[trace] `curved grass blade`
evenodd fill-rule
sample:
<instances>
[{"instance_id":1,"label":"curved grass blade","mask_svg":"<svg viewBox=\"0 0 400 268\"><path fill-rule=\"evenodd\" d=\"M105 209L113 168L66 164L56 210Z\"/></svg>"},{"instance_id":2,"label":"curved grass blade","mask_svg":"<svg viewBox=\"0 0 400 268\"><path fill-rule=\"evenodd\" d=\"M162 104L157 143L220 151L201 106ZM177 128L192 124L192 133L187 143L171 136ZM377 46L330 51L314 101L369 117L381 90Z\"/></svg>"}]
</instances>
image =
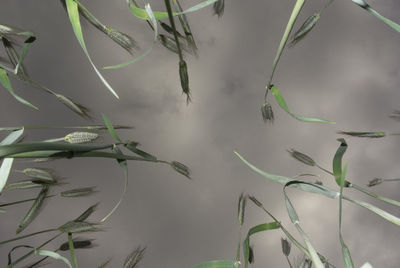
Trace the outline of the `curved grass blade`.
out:
<instances>
[{"instance_id":1,"label":"curved grass blade","mask_svg":"<svg viewBox=\"0 0 400 268\"><path fill-rule=\"evenodd\" d=\"M373 15L386 24L395 30L395 31L400 32L400 25L399 25L391 20L383 16L373 9L363 0L353 0L351 1L364 9L368 12Z\"/></svg>"},{"instance_id":2,"label":"curved grass blade","mask_svg":"<svg viewBox=\"0 0 400 268\"><path fill-rule=\"evenodd\" d=\"M53 251L37 249L35 249L34 252L35 255L45 256L48 257L53 258L53 259L62 261L66 264L71 268L73 268L71 264L68 259Z\"/></svg>"},{"instance_id":3,"label":"curved grass blade","mask_svg":"<svg viewBox=\"0 0 400 268\"><path fill-rule=\"evenodd\" d=\"M103 222L107 220L115 211L118 208L122 201L126 193L127 188L128 184L128 171L127 160L119 159L117 159L118 163L123 170L124 174L124 183L123 190L117 203L113 208L100 222ZM123 155L122 151L116 146L114 146L113 150L116 154L121 155Z\"/></svg>"},{"instance_id":4,"label":"curved grass blade","mask_svg":"<svg viewBox=\"0 0 400 268\"><path fill-rule=\"evenodd\" d=\"M344 168L343 172L340 172L340 187L339 208L339 236L342 248L342 254L344 259L345 267L348 268L354 268L354 265L351 256L349 248L347 246L344 241L341 230L342 224L342 206L343 188L345 184L345 180L347 171L347 163Z\"/></svg>"},{"instance_id":5,"label":"curved grass blade","mask_svg":"<svg viewBox=\"0 0 400 268\"><path fill-rule=\"evenodd\" d=\"M73 262L75 268L79 268L78 267L77 259L75 253L74 242L72 238L72 233L68 233L68 241L69 249L71 256L71 258Z\"/></svg>"},{"instance_id":6,"label":"curved grass blade","mask_svg":"<svg viewBox=\"0 0 400 268\"><path fill-rule=\"evenodd\" d=\"M337 199L340 195L340 193L321 185L309 183L305 182L297 181L297 184L293 185L293 187L302 190L302 191L314 193L322 195L332 199ZM400 226L400 218L397 217L371 204L345 196L341 197L350 202L358 205L365 208L378 215L390 222L396 225ZM281 176L270 174L263 171L257 168L251 164L246 160L239 154L236 152L234 153L247 165L252 169L261 175L270 180L277 183L284 185L290 181L294 181L293 179Z\"/></svg>"},{"instance_id":7,"label":"curved grass blade","mask_svg":"<svg viewBox=\"0 0 400 268\"><path fill-rule=\"evenodd\" d=\"M123 268L133 268L137 267L139 262L140 262L144 255L146 248L147 247L141 248L139 245L133 252L128 255L124 263Z\"/></svg>"},{"instance_id":8,"label":"curved grass blade","mask_svg":"<svg viewBox=\"0 0 400 268\"><path fill-rule=\"evenodd\" d=\"M352 136L358 137L373 138L381 138L386 136L385 132L353 132L339 131L336 133L340 134Z\"/></svg>"},{"instance_id":9,"label":"curved grass blade","mask_svg":"<svg viewBox=\"0 0 400 268\"><path fill-rule=\"evenodd\" d=\"M102 113L102 115L101 113L104 122L108 130L108 131L110 134L116 141L121 142L122 142L117 133L116 133L114 128L111 122L106 116L106 115Z\"/></svg>"},{"instance_id":10,"label":"curved grass blade","mask_svg":"<svg viewBox=\"0 0 400 268\"><path fill-rule=\"evenodd\" d=\"M126 148L136 154L142 157L151 161L157 161L157 157L154 156L148 153L137 148L137 143L133 142L127 142L125 145Z\"/></svg>"},{"instance_id":11,"label":"curved grass blade","mask_svg":"<svg viewBox=\"0 0 400 268\"><path fill-rule=\"evenodd\" d=\"M43 185L42 188L41 192L40 192L32 206L28 211L24 218L23 218L16 231L16 235L17 234L23 231L35 218L38 214L41 207L49 189L49 185Z\"/></svg>"},{"instance_id":12,"label":"curved grass blade","mask_svg":"<svg viewBox=\"0 0 400 268\"><path fill-rule=\"evenodd\" d=\"M12 166L14 158L4 158L0 168L0 195L3 190L8 180L8 179ZM0 145L4 145L11 144L18 141L21 137L24 131L23 127L22 129L11 132L4 140L0 142Z\"/></svg>"},{"instance_id":13,"label":"curved grass blade","mask_svg":"<svg viewBox=\"0 0 400 268\"><path fill-rule=\"evenodd\" d=\"M281 56L288 39L291 32L293 28L295 22L302 8L305 3L305 0L297 0L293 9L290 17L281 40L274 60L272 69L268 83L266 89L269 90L272 83L272 81L276 68Z\"/></svg>"},{"instance_id":14,"label":"curved grass blade","mask_svg":"<svg viewBox=\"0 0 400 268\"><path fill-rule=\"evenodd\" d=\"M27 101L16 94L15 93L8 78L8 76L6 72L3 68L0 68L0 82L11 94L16 100L25 105L34 109L39 110L36 106Z\"/></svg>"},{"instance_id":15,"label":"curved grass blade","mask_svg":"<svg viewBox=\"0 0 400 268\"><path fill-rule=\"evenodd\" d=\"M336 123L331 121L315 118L299 116L295 114L294 114L290 111L288 106L287 106L286 102L280 92L276 87L277 86L272 85L270 88L270 89L273 94L275 99L281 108L282 108L289 114L296 119L300 121L306 122L310 122L323 123L335 124Z\"/></svg>"},{"instance_id":16,"label":"curved grass blade","mask_svg":"<svg viewBox=\"0 0 400 268\"><path fill-rule=\"evenodd\" d=\"M68 15L74 31L76 37L78 41L89 61L97 74L103 83L114 96L119 100L119 96L103 77L94 64L87 50L84 40L81 27L79 16L79 11L77 2L74 0L66 0L66 4Z\"/></svg>"},{"instance_id":17,"label":"curved grass blade","mask_svg":"<svg viewBox=\"0 0 400 268\"><path fill-rule=\"evenodd\" d=\"M235 261L227 260L214 260L216 261L211 261L202 263L194 266L191 268L234 268L236 267L236 263Z\"/></svg>"},{"instance_id":18,"label":"curved grass blade","mask_svg":"<svg viewBox=\"0 0 400 268\"><path fill-rule=\"evenodd\" d=\"M40 234L50 232L56 231L59 229L48 229L44 230L37 232L21 236L6 240L0 242L0 245L2 245L15 241L30 237Z\"/></svg>"},{"instance_id":19,"label":"curved grass blade","mask_svg":"<svg viewBox=\"0 0 400 268\"><path fill-rule=\"evenodd\" d=\"M152 50L157 40L158 33L158 29L157 22L155 15L151 8L150 4L146 4L145 6L145 10L143 10L134 6L129 3L129 6L132 10L132 8L136 8L142 11L146 14L146 20L148 20L154 31L154 36L152 44L148 50L146 52L139 56L129 61L119 64L111 66L103 67L103 69L116 69L121 68L134 63L140 60L149 54Z\"/></svg>"},{"instance_id":20,"label":"curved grass blade","mask_svg":"<svg viewBox=\"0 0 400 268\"><path fill-rule=\"evenodd\" d=\"M243 267L247 268L248 267L250 251L250 236L251 236L256 233L264 231L279 229L280 228L280 224L278 222L274 221L275 222L266 223L257 225L253 227L249 230L245 240L244 239L243 246L244 264L245 266Z\"/></svg>"}]
</instances>

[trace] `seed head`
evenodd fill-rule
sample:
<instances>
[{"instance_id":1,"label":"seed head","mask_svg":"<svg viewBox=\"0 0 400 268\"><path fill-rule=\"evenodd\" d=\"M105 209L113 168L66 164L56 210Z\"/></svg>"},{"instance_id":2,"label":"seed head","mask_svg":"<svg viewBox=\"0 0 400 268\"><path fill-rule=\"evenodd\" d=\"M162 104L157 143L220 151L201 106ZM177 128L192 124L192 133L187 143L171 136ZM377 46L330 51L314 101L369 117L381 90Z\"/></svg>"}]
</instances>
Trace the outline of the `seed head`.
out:
<instances>
[{"instance_id":1,"label":"seed head","mask_svg":"<svg viewBox=\"0 0 400 268\"><path fill-rule=\"evenodd\" d=\"M291 249L291 244L287 239L281 238L281 241L282 251L285 256L289 256Z\"/></svg>"},{"instance_id":2,"label":"seed head","mask_svg":"<svg viewBox=\"0 0 400 268\"><path fill-rule=\"evenodd\" d=\"M369 187L375 186L382 183L383 181L383 179L379 178L374 178L373 180L369 181L368 186Z\"/></svg>"},{"instance_id":3,"label":"seed head","mask_svg":"<svg viewBox=\"0 0 400 268\"><path fill-rule=\"evenodd\" d=\"M90 132L74 132L65 136L64 139L65 141L70 143L73 144L83 143L90 142L95 140L100 136L96 133Z\"/></svg>"},{"instance_id":4,"label":"seed head","mask_svg":"<svg viewBox=\"0 0 400 268\"><path fill-rule=\"evenodd\" d=\"M190 179L190 169L185 165L177 161L173 161L170 165L174 170Z\"/></svg>"},{"instance_id":5,"label":"seed head","mask_svg":"<svg viewBox=\"0 0 400 268\"><path fill-rule=\"evenodd\" d=\"M263 117L264 122L269 122L273 123L274 119L274 115L273 113L272 106L267 102L266 102L262 105L261 109L262 115L262 119Z\"/></svg>"},{"instance_id":6,"label":"seed head","mask_svg":"<svg viewBox=\"0 0 400 268\"><path fill-rule=\"evenodd\" d=\"M289 150L288 151L292 157L301 162L307 165L311 166L315 166L316 164L316 162L310 157L304 154L293 149Z\"/></svg>"}]
</instances>

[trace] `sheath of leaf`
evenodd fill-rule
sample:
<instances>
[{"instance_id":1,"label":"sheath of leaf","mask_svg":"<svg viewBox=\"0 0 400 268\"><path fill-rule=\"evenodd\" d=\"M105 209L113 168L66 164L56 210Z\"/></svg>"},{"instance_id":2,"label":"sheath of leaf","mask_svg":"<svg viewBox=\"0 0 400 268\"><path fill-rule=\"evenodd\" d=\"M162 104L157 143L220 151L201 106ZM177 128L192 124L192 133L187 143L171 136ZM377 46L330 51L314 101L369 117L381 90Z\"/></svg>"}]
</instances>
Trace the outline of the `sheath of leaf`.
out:
<instances>
[{"instance_id":1,"label":"sheath of leaf","mask_svg":"<svg viewBox=\"0 0 400 268\"><path fill-rule=\"evenodd\" d=\"M28 211L24 218L23 218L16 231L17 234L23 231L34 219L38 214L41 207L49 189L49 185L43 185L41 191L34 202L32 206Z\"/></svg>"},{"instance_id":2,"label":"sheath of leaf","mask_svg":"<svg viewBox=\"0 0 400 268\"><path fill-rule=\"evenodd\" d=\"M69 222L68 222L58 228L61 232L68 233L77 233L88 232L99 231L99 229L92 224L84 221L77 222L79 221L71 221Z\"/></svg>"},{"instance_id":3,"label":"sheath of leaf","mask_svg":"<svg viewBox=\"0 0 400 268\"><path fill-rule=\"evenodd\" d=\"M178 17L185 34L187 43L191 49L193 54L197 57L198 57L198 52L197 54L198 49L196 44L192 33L186 16L185 14L179 14ZM174 0L173 2L174 4L175 10L180 13L184 11L183 10L178 0Z\"/></svg>"},{"instance_id":4,"label":"sheath of leaf","mask_svg":"<svg viewBox=\"0 0 400 268\"><path fill-rule=\"evenodd\" d=\"M124 263L123 268L133 268L138 267L138 263L140 262L144 255L146 248L147 247L141 248L139 245L133 252L128 255Z\"/></svg>"},{"instance_id":5,"label":"sheath of leaf","mask_svg":"<svg viewBox=\"0 0 400 268\"><path fill-rule=\"evenodd\" d=\"M289 45L291 47L295 45L305 37L313 28L316 24L319 19L320 19L320 15L319 13L315 13L306 19L306 20L298 30L294 33L293 38Z\"/></svg>"},{"instance_id":6,"label":"sheath of leaf","mask_svg":"<svg viewBox=\"0 0 400 268\"><path fill-rule=\"evenodd\" d=\"M84 5L77 1L76 1L78 5L79 8L78 8L80 15L84 18L91 24L99 30L105 34L116 43L123 48L128 52L132 54L134 48L137 47L136 44L135 40L130 36L124 33L115 30L105 25L98 20ZM64 9L66 9L66 5L65 0L60 0L63 5Z\"/></svg>"},{"instance_id":7,"label":"sheath of leaf","mask_svg":"<svg viewBox=\"0 0 400 268\"><path fill-rule=\"evenodd\" d=\"M351 132L339 131L338 134L348 135L351 136L367 138L381 138L386 136L387 135L383 132Z\"/></svg>"}]
</instances>

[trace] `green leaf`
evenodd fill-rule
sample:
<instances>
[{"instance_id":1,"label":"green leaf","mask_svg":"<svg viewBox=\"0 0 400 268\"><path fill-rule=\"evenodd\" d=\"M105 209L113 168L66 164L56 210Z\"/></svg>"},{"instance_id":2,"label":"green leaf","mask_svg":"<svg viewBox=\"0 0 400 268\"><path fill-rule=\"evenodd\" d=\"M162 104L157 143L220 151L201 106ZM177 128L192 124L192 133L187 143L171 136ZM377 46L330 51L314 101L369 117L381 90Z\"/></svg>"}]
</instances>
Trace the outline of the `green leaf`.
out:
<instances>
[{"instance_id":1,"label":"green leaf","mask_svg":"<svg viewBox=\"0 0 400 268\"><path fill-rule=\"evenodd\" d=\"M342 171L342 160L343 156L347 149L347 144L345 140L341 138L340 139L336 139L341 143L335 154L333 161L333 173L337 184L340 186L340 183ZM348 181L345 186L346 188L348 183Z\"/></svg>"},{"instance_id":2,"label":"green leaf","mask_svg":"<svg viewBox=\"0 0 400 268\"><path fill-rule=\"evenodd\" d=\"M202 263L194 266L191 268L235 268L235 263L234 261L226 260L214 260L216 261L211 261Z\"/></svg>"},{"instance_id":3,"label":"green leaf","mask_svg":"<svg viewBox=\"0 0 400 268\"><path fill-rule=\"evenodd\" d=\"M276 87L277 86L272 85L270 89L273 94L275 98L275 99L281 108L282 108L289 114L296 119L300 121L306 122L310 122L325 123L333 124L336 122L329 121L322 119L307 117L299 116L295 114L294 114L290 111L288 106L287 106L286 102L280 92Z\"/></svg>"},{"instance_id":4,"label":"green leaf","mask_svg":"<svg viewBox=\"0 0 400 268\"><path fill-rule=\"evenodd\" d=\"M287 187L293 184L302 184L305 182L299 181L290 181L284 186L283 191L285 198L285 202L288 213L290 218L292 222L295 226L302 237L306 245L312 261L316 268L324 268L324 267L315 249L312 245L308 237L302 229L300 225L299 218L290 200L287 195L286 190L285 192L286 188ZM311 185L313 184L308 184Z\"/></svg>"},{"instance_id":5,"label":"green leaf","mask_svg":"<svg viewBox=\"0 0 400 268\"><path fill-rule=\"evenodd\" d=\"M96 66L94 64L87 50L84 40L83 36L80 22L78 5L76 1L74 0L65 0L68 14L73 30L78 41L89 61L97 74L103 83L114 96L119 100L119 96L117 94L104 78L98 70Z\"/></svg>"},{"instance_id":6,"label":"green leaf","mask_svg":"<svg viewBox=\"0 0 400 268\"><path fill-rule=\"evenodd\" d=\"M0 168L0 193L2 192L8 180L8 179L12 166L14 158L4 158ZM19 140L22 135L24 131L23 127L22 129L11 132L4 140L0 142L0 145L4 145L11 144Z\"/></svg>"},{"instance_id":7,"label":"green leaf","mask_svg":"<svg viewBox=\"0 0 400 268\"><path fill-rule=\"evenodd\" d=\"M274 221L275 222L266 223L257 225L253 227L249 230L245 240L244 239L243 246L243 253L244 257L245 267L246 268L248 267L250 250L249 248L250 240L250 236L251 236L256 233L264 231L279 229L280 228L280 224L279 223Z\"/></svg>"},{"instance_id":8,"label":"green leaf","mask_svg":"<svg viewBox=\"0 0 400 268\"><path fill-rule=\"evenodd\" d=\"M122 142L115 130L110 120L102 113L102 117L105 124L110 134L113 138L119 142Z\"/></svg>"},{"instance_id":9,"label":"green leaf","mask_svg":"<svg viewBox=\"0 0 400 268\"><path fill-rule=\"evenodd\" d=\"M15 93L8 78L8 76L6 72L3 68L0 68L0 82L11 94L16 100L25 105L34 109L39 110L37 107L24 99L20 97L16 94Z\"/></svg>"},{"instance_id":10,"label":"green leaf","mask_svg":"<svg viewBox=\"0 0 400 268\"><path fill-rule=\"evenodd\" d=\"M68 259L60 255L60 254L53 251L37 249L35 249L34 253L35 255L46 256L54 259L57 260L63 261L66 264L71 268L72 268L72 266Z\"/></svg>"}]
</instances>

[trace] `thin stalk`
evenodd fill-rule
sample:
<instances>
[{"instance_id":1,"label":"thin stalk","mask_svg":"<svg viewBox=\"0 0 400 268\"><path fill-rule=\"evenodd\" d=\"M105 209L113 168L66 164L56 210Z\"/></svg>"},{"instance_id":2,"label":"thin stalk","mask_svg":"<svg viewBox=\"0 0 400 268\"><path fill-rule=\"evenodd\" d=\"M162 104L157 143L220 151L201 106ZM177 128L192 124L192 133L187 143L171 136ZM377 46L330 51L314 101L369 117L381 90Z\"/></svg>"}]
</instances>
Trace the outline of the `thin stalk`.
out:
<instances>
[{"instance_id":1,"label":"thin stalk","mask_svg":"<svg viewBox=\"0 0 400 268\"><path fill-rule=\"evenodd\" d=\"M318 13L321 15L324 10L328 7L329 7L329 5L335 0L329 0L328 3L327 3L322 7Z\"/></svg>"},{"instance_id":2,"label":"thin stalk","mask_svg":"<svg viewBox=\"0 0 400 268\"><path fill-rule=\"evenodd\" d=\"M175 24L173 16L171 7L170 0L164 0L168 14L169 20L174 33L174 38L177 46L179 58L181 62L182 61L184 60L183 57L179 41Z\"/></svg>"},{"instance_id":3,"label":"thin stalk","mask_svg":"<svg viewBox=\"0 0 400 268\"><path fill-rule=\"evenodd\" d=\"M290 268L294 268L293 267L288 257L288 256L285 255L286 258Z\"/></svg>"},{"instance_id":4,"label":"thin stalk","mask_svg":"<svg viewBox=\"0 0 400 268\"><path fill-rule=\"evenodd\" d=\"M0 204L0 207L4 207L18 204L27 202L36 200L36 198L29 198L31 199L27 199L13 202L4 204ZM53 197L56 195L49 195L44 198L47 198Z\"/></svg>"},{"instance_id":5,"label":"thin stalk","mask_svg":"<svg viewBox=\"0 0 400 268\"><path fill-rule=\"evenodd\" d=\"M49 229L45 230L29 234L22 236L21 236L7 240L3 241L0 242L0 246L1 245L11 242L15 241L29 237L40 234L44 233L49 232L57 231L59 229Z\"/></svg>"},{"instance_id":6,"label":"thin stalk","mask_svg":"<svg viewBox=\"0 0 400 268\"><path fill-rule=\"evenodd\" d=\"M72 233L68 233L68 240L69 248L71 255L71 259L73 260L74 266L76 268L78 268L77 260L76 258L74 246L73 244Z\"/></svg>"}]
</instances>

